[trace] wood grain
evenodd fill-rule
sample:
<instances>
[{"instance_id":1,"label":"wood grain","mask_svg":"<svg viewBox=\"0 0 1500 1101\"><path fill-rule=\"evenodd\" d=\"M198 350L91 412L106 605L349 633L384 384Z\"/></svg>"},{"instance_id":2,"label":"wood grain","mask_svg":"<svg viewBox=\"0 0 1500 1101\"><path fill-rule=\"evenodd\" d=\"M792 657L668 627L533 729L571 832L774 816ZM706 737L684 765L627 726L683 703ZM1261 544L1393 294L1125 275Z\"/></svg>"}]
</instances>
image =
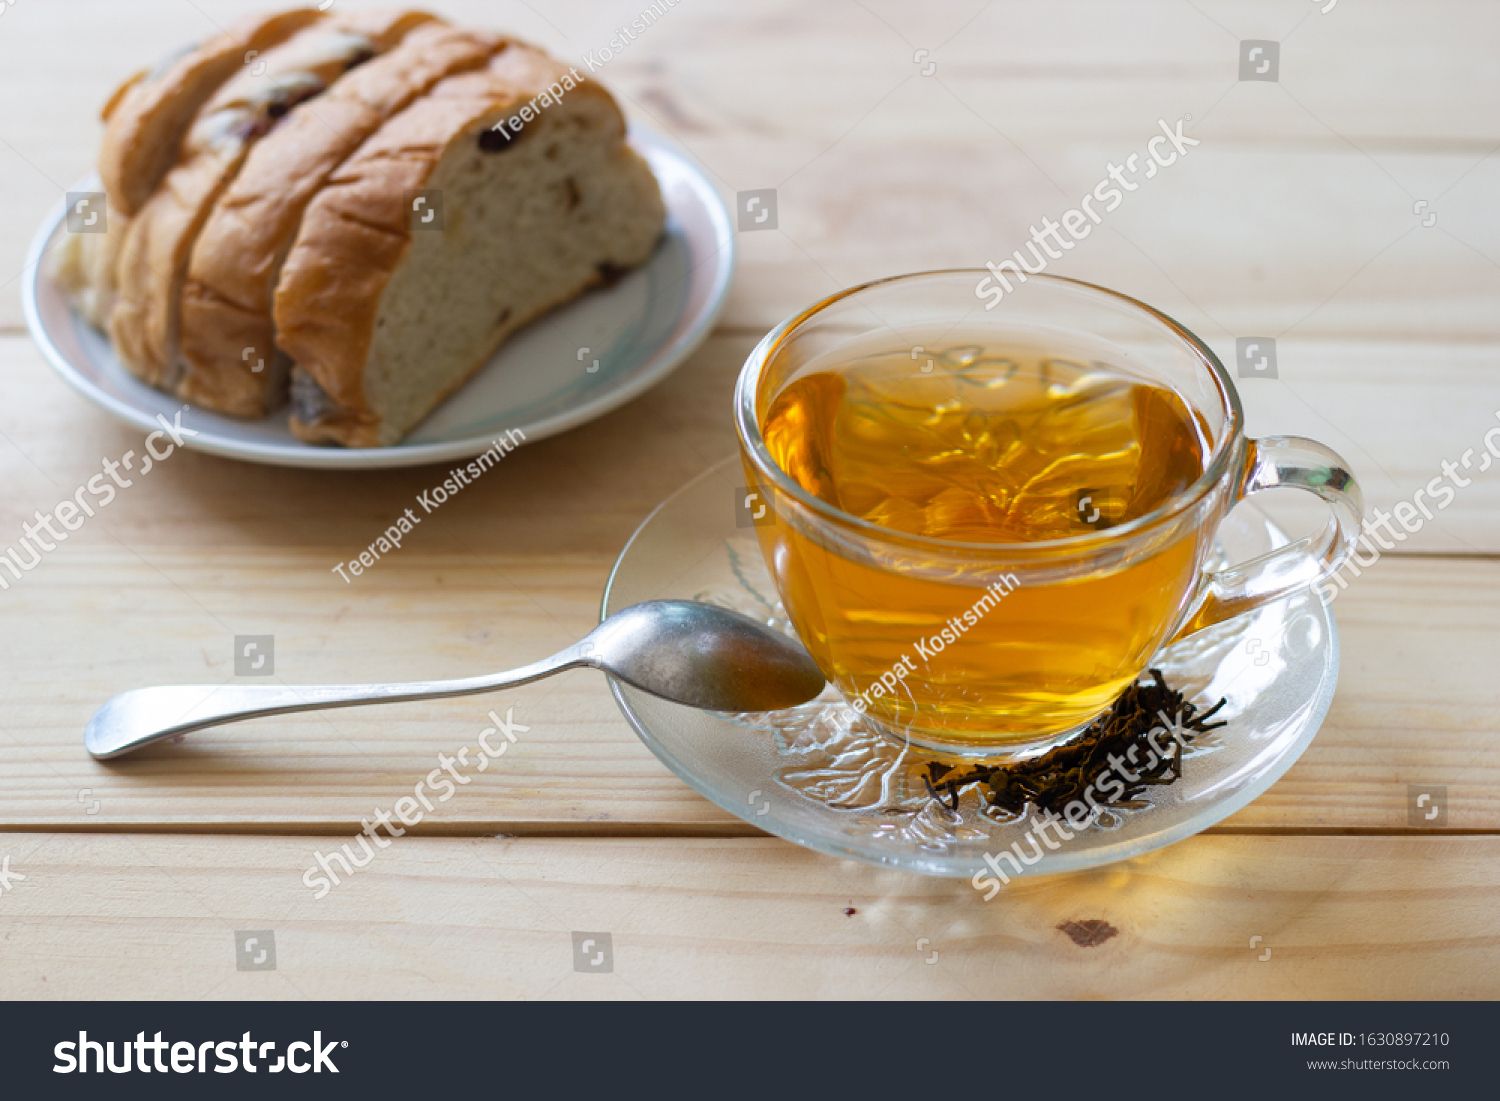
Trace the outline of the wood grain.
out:
<instances>
[{"instance_id":1,"label":"wood grain","mask_svg":"<svg viewBox=\"0 0 1500 1101\"><path fill-rule=\"evenodd\" d=\"M779 230L742 236L742 268L725 322L764 328L820 296L868 278L933 267L976 267L1010 253L1042 217L1056 218L1168 122L1193 114L1191 133L1203 142L1184 162L1142 186L1102 229L1052 269L1118 288L1168 310L1204 336L1497 337L1493 300L1500 289L1500 213L1489 199L1500 179L1500 126L1491 110L1497 81L1486 50L1497 16L1482 0L1424 5L1373 3L1320 16L1299 4L1207 14L1174 0L1129 6L1094 3L977 5L817 4L680 5L596 74L620 94L633 118L674 138L698 160L729 201L739 189L779 188ZM0 46L0 97L14 107L0 130L5 219L0 220L0 325L19 326L18 284L27 242L48 211L89 170L100 130L96 112L118 80L174 47L212 31L248 5L167 0L123 6L95 0L31 0L8 11ZM433 4L452 19L513 30L579 63L640 11L631 0L564 9L474 2ZM1286 38L1278 83L1237 81L1238 38ZM1440 217L1425 230L1412 206L1423 199ZM912 57L926 47L937 68L926 78Z\"/></svg>"},{"instance_id":2,"label":"wood grain","mask_svg":"<svg viewBox=\"0 0 1500 1101\"><path fill-rule=\"evenodd\" d=\"M1342 453L1359 479L1368 506L1390 510L1470 454L1468 472L1456 465L1453 499L1397 547L1400 553L1500 554L1500 461L1483 470L1486 434L1500 426L1500 343L1391 343L1320 340L1283 342L1278 380L1245 380L1240 387L1250 435L1307 435ZM664 384L594 423L519 450L498 471L448 505L407 546L461 554L491 547L521 554L582 554L610 560L654 505L696 474L737 450L730 411L735 378L761 333L722 328ZM134 485L67 542L63 557L77 546L320 547L320 573L358 554L420 493L442 480L441 466L379 472L322 472L263 467L196 453L179 453ZM0 335L0 367L12 399L0 406L0 470L9 490L0 500L0 547L10 546L37 509L47 511L102 469L102 463L142 449L142 434L93 407L51 370L27 337ZM1279 492L1261 497L1295 535L1322 524L1323 507L1303 494Z\"/></svg>"},{"instance_id":3,"label":"wood grain","mask_svg":"<svg viewBox=\"0 0 1500 1101\"><path fill-rule=\"evenodd\" d=\"M0 835L0 851L25 878L0 901L0 960L6 996L24 998L556 999L801 997L966 1000L1004 998L1492 998L1500 994L1500 977L1491 964L1500 939L1500 838L1334 838L1198 837L1147 857L1093 872L1015 882L988 903L968 882L926 879L832 860L775 840L398 840L320 900L302 881L315 855L347 839L122 836ZM271 929L277 958L275 971L237 972L235 933ZM610 935L613 972L580 973L574 970L573 932Z\"/></svg>"},{"instance_id":4,"label":"wood grain","mask_svg":"<svg viewBox=\"0 0 1500 1101\"><path fill-rule=\"evenodd\" d=\"M676 140L731 205L738 190L777 188L778 229L740 235L737 281L717 332L666 384L565 437L530 444L425 521L399 551L347 586L331 568L360 553L443 469L337 474L265 468L184 452L157 466L0 596L0 830L0 855L27 878L0 897L0 997L1495 997L1500 869L1500 468L1473 470L1500 409L1500 120L1493 46L1500 10L1486 0L1336 5L1015 0L701 2L679 5L598 72L637 122ZM454 676L531 661L587 631L616 552L657 501L734 448L728 400L740 362L766 328L832 290L901 271L980 265L1008 254L1169 124L1187 115L1195 145L1048 270L1124 290L1178 317L1229 362L1237 336L1275 337L1280 377L1241 384L1250 433L1311 435L1347 457L1372 507L1391 509L1472 451L1471 485L1336 598L1343 661L1337 698L1311 749L1271 791L1206 835L1108 870L1018 884L988 905L967 885L872 871L756 835L670 775L632 735L598 677L581 671L500 696L279 719L206 733L105 766L81 750L82 724L109 694L144 683L229 681L235 634L275 634L277 675L285 683ZM0 11L0 479L0 546L142 439L83 400L49 369L20 326L22 259L38 224L94 162L98 107L126 74L262 5L243 0L17 0ZM502 763L322 902L301 883L314 851L338 844L481 730L493 705L530 727ZM430 6L459 22L511 30L580 65L645 4L443 0ZM572 930L610 931L617 957L609 976L572 970ZM236 972L234 930L275 929L278 970ZM1282 43L1277 83L1237 81L1239 40ZM1429 832L1408 820L1408 785L1447 787L1447 827ZM1295 535L1319 517L1290 498L1268 503Z\"/></svg>"},{"instance_id":5,"label":"wood grain","mask_svg":"<svg viewBox=\"0 0 1500 1101\"><path fill-rule=\"evenodd\" d=\"M600 676L583 670L491 697L288 716L203 732L111 763L92 762L81 746L81 730L95 707L115 692L153 682L231 682L234 634L275 634L277 679L290 684L452 676L523 664L584 633L605 564L404 551L361 580L358 593L320 577L326 552L313 560L288 552L217 552L207 564L197 552L155 549L139 560L97 551L45 565L4 596L5 623L29 623L32 629L0 635L0 821L10 826L304 831L354 826L378 807L388 808L446 755L474 744L492 706L530 727L499 767L478 777L421 829L449 833L746 832L746 828L691 792L653 759L621 718ZM1343 661L1337 697L1320 733L1299 763L1265 795L1227 821L1227 828L1331 831L1408 828L1408 784L1447 786L1450 829L1500 831L1500 689L1491 673L1500 654L1500 562L1390 558L1377 563L1336 599ZM76 623L96 623L90 644L80 647Z\"/></svg>"},{"instance_id":6,"label":"wood grain","mask_svg":"<svg viewBox=\"0 0 1500 1101\"><path fill-rule=\"evenodd\" d=\"M607 569L632 530L660 499L734 446L728 414L731 385L754 335L717 335L664 385L594 424L516 451L498 469L423 521L401 549L349 584L335 573L442 476L443 467L376 473L323 473L254 466L194 453L177 453L137 481L0 597L0 762L0 823L25 827L304 830L355 823L475 737L491 705L516 703L531 732L505 764L425 828L453 832L750 832L671 777L634 738L597 675L578 671L504 697L324 713L214 731L107 766L81 751L81 729L94 709L115 692L152 683L228 682L235 634L275 634L277 675L285 684L437 678L521 665L577 639L593 625ZM1228 822L1232 828L1321 829L1405 828L1407 783L1449 785L1453 828L1500 828L1498 692L1486 672L1500 652L1493 626L1500 611L1500 563L1388 556L1357 579L1336 603L1345 648L1339 694L1322 733L1302 762L1271 792ZM1451 421L1483 417L1484 353L1459 347L1433 384L1412 379L1399 349L1312 343L1301 393L1273 381L1244 387L1251 425L1308 431L1398 477L1372 486L1372 501L1405 495L1459 450L1442 442ZM0 503L0 533L14 541L35 510L48 511L109 459L141 445L135 433L84 402L54 375L25 338L0 338L0 362L19 400L0 409L0 471L11 490ZM1410 544L1500 549L1494 473L1463 490ZM1349 395L1353 441L1298 399L1309 394L1324 408ZM1407 410L1434 409L1420 434L1393 430Z\"/></svg>"}]
</instances>

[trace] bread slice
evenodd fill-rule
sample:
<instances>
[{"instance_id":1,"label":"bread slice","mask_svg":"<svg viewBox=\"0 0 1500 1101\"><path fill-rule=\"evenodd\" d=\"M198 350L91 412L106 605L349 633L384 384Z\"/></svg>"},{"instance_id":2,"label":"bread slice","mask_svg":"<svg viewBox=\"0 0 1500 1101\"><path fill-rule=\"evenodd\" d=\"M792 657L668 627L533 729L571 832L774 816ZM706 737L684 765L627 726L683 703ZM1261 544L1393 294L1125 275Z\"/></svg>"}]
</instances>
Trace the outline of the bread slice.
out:
<instances>
[{"instance_id":1,"label":"bread slice","mask_svg":"<svg viewBox=\"0 0 1500 1101\"><path fill-rule=\"evenodd\" d=\"M231 182L252 145L296 105L319 94L348 69L395 46L412 28L434 18L424 13L405 11L352 14L319 20L270 51L221 87L199 112L182 143L178 162L132 220L123 241L116 271L119 289L109 328L116 352L127 368L151 385L172 389L180 294L193 242L223 188Z\"/></svg>"},{"instance_id":2,"label":"bread slice","mask_svg":"<svg viewBox=\"0 0 1500 1101\"><path fill-rule=\"evenodd\" d=\"M102 331L108 330L117 290L115 273L120 244L127 232L129 219L106 204L106 233L65 233L50 256L51 271L80 315L93 326Z\"/></svg>"},{"instance_id":3,"label":"bread slice","mask_svg":"<svg viewBox=\"0 0 1500 1101\"><path fill-rule=\"evenodd\" d=\"M664 206L650 169L625 143L624 119L607 91L533 49L515 44L498 54L485 72L450 77L383 126L336 172L309 206L277 287L274 312L278 345L294 360L292 431L306 440L362 447L392 445L485 363L501 341L529 320L649 256L665 222ZM415 190L441 192L443 228L413 232Z\"/></svg>"},{"instance_id":4,"label":"bread slice","mask_svg":"<svg viewBox=\"0 0 1500 1101\"><path fill-rule=\"evenodd\" d=\"M191 122L206 101L256 54L262 54L323 17L318 10L308 8L246 18L205 43L174 56L150 72L135 75L111 99L105 109L106 127L99 158L99 170L113 215L133 216L148 200L176 160L180 143Z\"/></svg>"},{"instance_id":5,"label":"bread slice","mask_svg":"<svg viewBox=\"0 0 1500 1101\"><path fill-rule=\"evenodd\" d=\"M253 147L234 181L216 203L195 243L182 293L177 394L184 399L226 413L247 417L261 416L285 399L287 358L275 354L272 304L281 264L296 236L305 209L332 172L388 119L451 74L483 68L504 42L496 37L433 23L413 30L398 47L341 78L317 102L315 112L296 112Z\"/></svg>"}]
</instances>

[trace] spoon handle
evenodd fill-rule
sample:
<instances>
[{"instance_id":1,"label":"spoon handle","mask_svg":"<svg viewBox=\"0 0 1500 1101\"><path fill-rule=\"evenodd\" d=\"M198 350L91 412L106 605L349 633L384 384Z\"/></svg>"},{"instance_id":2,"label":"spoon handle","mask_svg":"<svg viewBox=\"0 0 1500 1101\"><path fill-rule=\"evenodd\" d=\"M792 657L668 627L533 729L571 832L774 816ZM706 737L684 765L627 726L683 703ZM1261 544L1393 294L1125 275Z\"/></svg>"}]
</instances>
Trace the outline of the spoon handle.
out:
<instances>
[{"instance_id":1,"label":"spoon handle","mask_svg":"<svg viewBox=\"0 0 1500 1101\"><path fill-rule=\"evenodd\" d=\"M127 691L110 699L91 717L85 732L85 746L94 757L102 759L116 757L165 738L247 718L377 703L388 703L476 694L528 684L569 668L595 664L586 643L580 643L539 662L505 672L455 680L366 685L290 686L275 684L245 685L160 686Z\"/></svg>"}]
</instances>

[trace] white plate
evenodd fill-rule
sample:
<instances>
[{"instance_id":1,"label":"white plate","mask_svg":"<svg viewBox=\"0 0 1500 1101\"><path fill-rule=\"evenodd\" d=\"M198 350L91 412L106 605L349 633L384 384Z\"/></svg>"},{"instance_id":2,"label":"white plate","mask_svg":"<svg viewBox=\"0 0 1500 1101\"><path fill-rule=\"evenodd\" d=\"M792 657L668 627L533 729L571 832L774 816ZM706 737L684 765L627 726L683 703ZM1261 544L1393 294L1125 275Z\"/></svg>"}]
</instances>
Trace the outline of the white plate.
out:
<instances>
[{"instance_id":1,"label":"white plate","mask_svg":"<svg viewBox=\"0 0 1500 1101\"><path fill-rule=\"evenodd\" d=\"M182 422L199 434L187 441L189 447L254 462L312 468L364 469L409 466L473 456L487 449L496 435L517 428L528 441L563 432L613 410L663 379L707 336L726 298L734 262L734 234L725 208L709 181L679 152L651 133L633 128L630 142L648 161L660 185L668 211L666 233L649 261L607 289L598 289L530 324L506 341L489 363L396 446L366 450L309 445L291 435L286 408L259 421L238 420L193 407ZM32 242L22 292L27 326L48 361L82 394L122 420L148 431L157 427L157 413L172 419L183 403L138 381L121 366L108 340L73 313L44 260L64 229L65 202L59 203ZM97 177L76 186L79 191L99 191Z\"/></svg>"}]
</instances>

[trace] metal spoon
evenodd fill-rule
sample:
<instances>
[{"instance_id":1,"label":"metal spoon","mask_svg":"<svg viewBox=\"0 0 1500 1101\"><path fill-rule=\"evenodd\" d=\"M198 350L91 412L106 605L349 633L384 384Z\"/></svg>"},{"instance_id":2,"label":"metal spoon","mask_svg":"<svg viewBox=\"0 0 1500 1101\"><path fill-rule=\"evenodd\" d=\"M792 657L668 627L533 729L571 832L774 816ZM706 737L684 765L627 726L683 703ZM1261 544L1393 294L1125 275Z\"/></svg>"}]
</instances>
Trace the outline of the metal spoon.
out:
<instances>
[{"instance_id":1,"label":"metal spoon","mask_svg":"<svg viewBox=\"0 0 1500 1101\"><path fill-rule=\"evenodd\" d=\"M95 758L113 758L168 737L247 718L347 706L459 696L524 685L570 668L590 666L659 697L701 709L736 712L781 709L811 700L824 688L824 676L796 641L749 618L708 604L684 601L653 601L630 606L609 617L581 641L547 659L510 671L463 679L378 685L288 686L275 685L169 686L130 690L111 699L94 714L85 731L85 746Z\"/></svg>"}]
</instances>

